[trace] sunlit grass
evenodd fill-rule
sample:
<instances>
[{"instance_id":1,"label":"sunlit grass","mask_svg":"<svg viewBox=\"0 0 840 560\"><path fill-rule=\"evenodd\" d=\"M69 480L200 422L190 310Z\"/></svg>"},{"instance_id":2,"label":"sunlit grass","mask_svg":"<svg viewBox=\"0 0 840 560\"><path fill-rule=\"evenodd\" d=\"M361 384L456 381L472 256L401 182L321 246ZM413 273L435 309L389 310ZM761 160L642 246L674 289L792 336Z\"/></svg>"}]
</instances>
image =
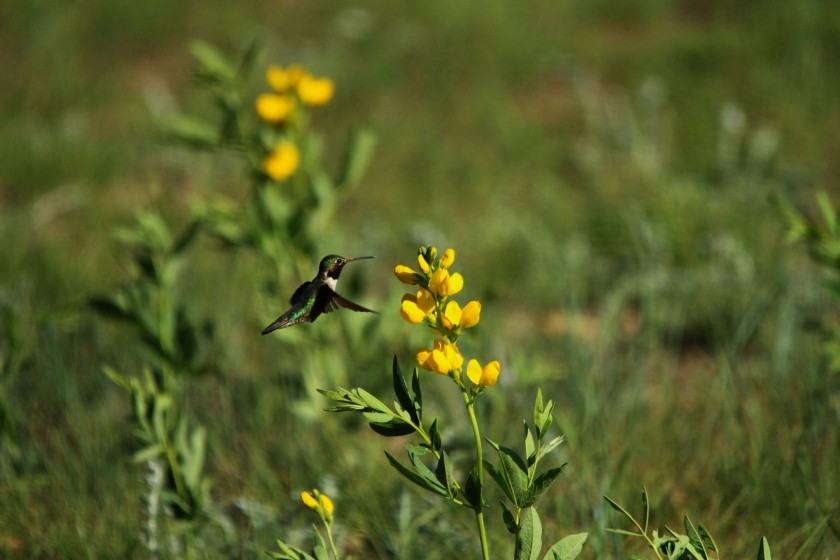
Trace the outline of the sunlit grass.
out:
<instances>
[{"instance_id":1,"label":"sunlit grass","mask_svg":"<svg viewBox=\"0 0 840 560\"><path fill-rule=\"evenodd\" d=\"M148 356L133 345L133 334L94 321L81 307L92 294L107 292L127 279L130 262L109 233L158 192L177 231L189 221L189 198L200 192L241 193L247 178L236 158L206 157L161 143L161 122L178 111L205 115L213 106L194 92L187 41L198 37L239 53L256 35L272 60L300 61L336 83L334 99L312 117L325 136L324 165L330 174L339 169L346 132L369 124L380 138L374 162L323 238L330 251L378 255L368 269L344 273L343 289L384 312L376 322L340 315L313 325L317 344L338 343L333 358L309 358L308 371L337 370L339 379L302 375L286 358L290 344L257 336L264 319L276 312L260 294L271 271L254 255L230 255L204 238L181 279L184 298L200 316L216 320L218 375L186 384L190 410L208 430L208 474L214 481L213 497L233 519L243 557L261 557L279 536L306 543L310 525L296 494L315 485L334 499L342 516L335 535L355 557L444 558L477 554L462 536L475 528L470 515L452 517L400 483L362 422L323 414L313 389L342 381L386 395L391 355L410 355L428 341L404 331L390 269L421 242L457 246L469 296L485 304L470 350L502 360L501 390L482 403L491 430L512 442L536 386L556 401L556 425L568 438L562 452L570 465L539 509L548 535L590 532L583 558L624 557L633 544L603 531L618 525L602 495L633 509L643 483L649 490L655 524L679 527L683 513L703 522L729 557L754 557L762 533L780 558L837 555L837 473L836 378L828 374L818 327L830 305L821 273L784 239L785 221L771 199L780 192L807 208L816 178L831 192L840 172L829 150L837 143L837 14L829 3L707 6L639 2L617 12L601 1L547 4L530 11L512 3L479 10L423 4L402 9L371 0L347 10L311 3L223 8L194 3L127 6L26 3L4 10L3 64L11 70L0 95L4 124L0 162L0 307L8 314L0 333L19 332L26 359L0 381L15 418L21 456L0 462L0 554L15 557L140 557L142 472L126 460L133 451L129 405L101 373L103 363L131 372ZM276 294L281 303L318 262L297 261ZM432 383L436 415L456 420L459 403ZM468 431L443 435L469 446Z\"/></svg>"}]
</instances>

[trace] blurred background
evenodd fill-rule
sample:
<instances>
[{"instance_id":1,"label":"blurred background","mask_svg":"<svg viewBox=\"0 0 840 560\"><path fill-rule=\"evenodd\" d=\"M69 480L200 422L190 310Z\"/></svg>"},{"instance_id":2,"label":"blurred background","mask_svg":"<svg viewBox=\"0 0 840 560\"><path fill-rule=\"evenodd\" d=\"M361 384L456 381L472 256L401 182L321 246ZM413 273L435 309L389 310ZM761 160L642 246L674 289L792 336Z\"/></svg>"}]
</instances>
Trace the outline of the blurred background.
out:
<instances>
[{"instance_id":1,"label":"blurred background","mask_svg":"<svg viewBox=\"0 0 840 560\"><path fill-rule=\"evenodd\" d=\"M192 196L209 191L235 193L247 179L236 159L204 155L165 140L161 125L175 113L210 113L209 98L196 87L190 41L199 38L236 57L256 40L262 47L252 82L260 92L266 65L299 63L336 83L335 99L313 116L329 168L337 166L347 133L366 127L378 136L377 150L362 182L341 208L325 253L378 256L346 270L345 288L383 316L322 319L322 329L364 329L366 351L346 356L344 386L361 385L387 398L393 354L408 366L423 338L399 319L395 263L413 264L419 244L455 247L467 298L483 302L482 320L468 350L503 361L502 378L482 406L498 441L517 442L537 386L557 403L556 430L568 437L558 461L569 461L563 477L538 506L548 535L590 532L583 558L626 558L636 545L603 530L618 525L602 494L637 509L643 483L651 494L654 524L679 527L685 513L706 526L730 557L752 557L762 534L781 558L829 558L839 554L840 441L838 379L823 357L821 326L837 316L824 288L825 271L810 262L803 247L787 243L780 198L811 213L818 188L836 196L840 166L840 12L833 1L592 0L398 3L381 1L113 2L7 1L0 9L0 119L0 296L4 352L22 357L2 381L19 453L4 457L0 477L0 553L20 558L145 557L139 543L141 469L128 460L134 445L127 397L101 373L104 363L138 371L142 359L128 332L91 314L87 300L124 282L128 267L112 232L162 193L174 230L187 221ZM184 293L201 315L217 323L217 374L189 388L190 405L209 431L208 469L214 501L233 518L234 544L219 544L207 557L259 558L279 537L306 542L310 520L295 501L300 489L327 486L341 513L342 541L358 558L476 558L470 516L442 509L399 481L381 453L383 441L351 419L319 412L327 405L302 389L277 342L258 331L283 309L262 310L253 295L257 261L223 255L208 242L194 254L183 279ZM441 379L428 377L435 410L455 424L464 420ZM490 511L491 531L507 549L498 512Z\"/></svg>"}]
</instances>

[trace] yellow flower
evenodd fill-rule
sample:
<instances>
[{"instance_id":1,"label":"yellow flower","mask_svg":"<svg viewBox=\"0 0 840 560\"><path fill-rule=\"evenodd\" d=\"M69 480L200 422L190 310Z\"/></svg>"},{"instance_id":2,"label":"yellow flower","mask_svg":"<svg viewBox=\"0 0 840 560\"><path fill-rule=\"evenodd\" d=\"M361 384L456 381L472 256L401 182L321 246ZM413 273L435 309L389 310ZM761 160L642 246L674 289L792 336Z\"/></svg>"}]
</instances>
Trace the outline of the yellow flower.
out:
<instances>
[{"instance_id":1,"label":"yellow flower","mask_svg":"<svg viewBox=\"0 0 840 560\"><path fill-rule=\"evenodd\" d=\"M456 345L439 338L435 340L433 349L422 349L417 352L416 357L419 365L424 369L440 374L447 374L452 371L461 367L463 363L463 358Z\"/></svg>"},{"instance_id":2,"label":"yellow flower","mask_svg":"<svg viewBox=\"0 0 840 560\"><path fill-rule=\"evenodd\" d=\"M479 322L481 305L476 301L471 301L462 309L458 303L453 300L447 304L444 315L442 317L443 326L447 329L452 329L456 327L469 328L475 325Z\"/></svg>"},{"instance_id":3,"label":"yellow flower","mask_svg":"<svg viewBox=\"0 0 840 560\"><path fill-rule=\"evenodd\" d=\"M271 178L277 181L281 181L286 179L292 175L298 168L300 161L300 153L296 145L288 141L284 141L279 143L263 162L263 171Z\"/></svg>"},{"instance_id":4,"label":"yellow flower","mask_svg":"<svg viewBox=\"0 0 840 560\"><path fill-rule=\"evenodd\" d=\"M482 368L477 360L471 359L467 366L467 376L474 385L482 387L488 387L496 384L500 371L500 363L494 360L490 362Z\"/></svg>"},{"instance_id":5,"label":"yellow flower","mask_svg":"<svg viewBox=\"0 0 840 560\"><path fill-rule=\"evenodd\" d=\"M439 262L439 267L446 269L450 267L454 263L455 257L455 251L449 247L444 253Z\"/></svg>"},{"instance_id":6,"label":"yellow flower","mask_svg":"<svg viewBox=\"0 0 840 560\"><path fill-rule=\"evenodd\" d=\"M409 285L413 285L417 284L417 278L415 277L419 274L412 269L404 265L397 265L394 270L396 277L403 283Z\"/></svg>"},{"instance_id":7,"label":"yellow flower","mask_svg":"<svg viewBox=\"0 0 840 560\"><path fill-rule=\"evenodd\" d=\"M302 76L306 74L305 70L300 65L292 65L285 69L276 65L271 65L266 72L266 78L269 85L277 92L284 93L297 86Z\"/></svg>"},{"instance_id":8,"label":"yellow flower","mask_svg":"<svg viewBox=\"0 0 840 560\"><path fill-rule=\"evenodd\" d=\"M328 524L332 524L332 514L334 510L334 504L330 498L316 489L312 489L312 493L305 491L301 492L301 502L308 508L317 512L322 519Z\"/></svg>"},{"instance_id":9,"label":"yellow flower","mask_svg":"<svg viewBox=\"0 0 840 560\"><path fill-rule=\"evenodd\" d=\"M420 269L424 272L422 273L428 274L430 270L430 267L428 263L422 254L418 254L418 262Z\"/></svg>"},{"instance_id":10,"label":"yellow flower","mask_svg":"<svg viewBox=\"0 0 840 560\"><path fill-rule=\"evenodd\" d=\"M301 492L301 500L304 505L310 509L315 510L318 506L318 501L307 491Z\"/></svg>"},{"instance_id":11,"label":"yellow flower","mask_svg":"<svg viewBox=\"0 0 840 560\"><path fill-rule=\"evenodd\" d=\"M403 318L408 322L414 324L420 324L426 317L430 313L435 310L435 302L432 294L421 288L416 295L407 294L402 298L400 311Z\"/></svg>"},{"instance_id":12,"label":"yellow flower","mask_svg":"<svg viewBox=\"0 0 840 560\"><path fill-rule=\"evenodd\" d=\"M332 80L328 78L317 78L304 73L297 84L297 91L301 101L305 104L311 106L319 106L327 104L332 99L334 92L334 84Z\"/></svg>"},{"instance_id":13,"label":"yellow flower","mask_svg":"<svg viewBox=\"0 0 840 560\"><path fill-rule=\"evenodd\" d=\"M474 326L480 322L481 305L479 301L470 301L463 309L461 313L460 326L463 328L469 328Z\"/></svg>"},{"instance_id":14,"label":"yellow flower","mask_svg":"<svg viewBox=\"0 0 840 560\"><path fill-rule=\"evenodd\" d=\"M329 497L324 494L319 495L320 504L324 511L329 515L333 514L334 509L334 505L332 501Z\"/></svg>"},{"instance_id":15,"label":"yellow flower","mask_svg":"<svg viewBox=\"0 0 840 560\"><path fill-rule=\"evenodd\" d=\"M449 272L445 269L439 268L432 276L429 282L429 288L439 295L444 297L456 294L462 290L463 286L463 278L460 273L456 273L450 276Z\"/></svg>"},{"instance_id":16,"label":"yellow flower","mask_svg":"<svg viewBox=\"0 0 840 560\"><path fill-rule=\"evenodd\" d=\"M266 93L257 97L255 104L258 115L265 121L276 124L284 121L288 119L292 113L294 106L292 98L287 95L270 94Z\"/></svg>"}]
</instances>

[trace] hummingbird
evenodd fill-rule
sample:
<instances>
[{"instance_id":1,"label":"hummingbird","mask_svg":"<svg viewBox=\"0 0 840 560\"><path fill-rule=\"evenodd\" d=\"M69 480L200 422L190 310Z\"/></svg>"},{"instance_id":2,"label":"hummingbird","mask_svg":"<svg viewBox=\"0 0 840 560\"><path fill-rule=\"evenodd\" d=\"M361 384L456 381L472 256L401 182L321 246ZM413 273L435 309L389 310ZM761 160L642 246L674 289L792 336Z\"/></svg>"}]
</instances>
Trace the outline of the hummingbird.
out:
<instances>
[{"instance_id":1,"label":"hummingbird","mask_svg":"<svg viewBox=\"0 0 840 560\"><path fill-rule=\"evenodd\" d=\"M314 322L321 314L331 312L340 306L358 312L376 312L355 303L336 293L336 285L343 268L347 263L357 260L375 258L371 256L347 258L336 255L328 255L321 260L318 273L313 280L305 282L297 288L290 299L291 307L260 333L265 335L275 330L288 327L305 322Z\"/></svg>"}]
</instances>

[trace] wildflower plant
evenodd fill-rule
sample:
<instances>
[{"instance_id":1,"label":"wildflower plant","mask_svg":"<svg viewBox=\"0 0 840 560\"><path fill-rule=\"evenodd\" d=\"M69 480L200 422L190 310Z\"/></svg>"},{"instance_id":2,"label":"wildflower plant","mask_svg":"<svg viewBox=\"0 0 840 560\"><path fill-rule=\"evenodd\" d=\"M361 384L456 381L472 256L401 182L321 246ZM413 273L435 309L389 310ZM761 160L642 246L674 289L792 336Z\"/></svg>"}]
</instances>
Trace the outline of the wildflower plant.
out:
<instances>
[{"instance_id":1,"label":"wildflower plant","mask_svg":"<svg viewBox=\"0 0 840 560\"><path fill-rule=\"evenodd\" d=\"M327 539L326 544L318 529L313 526L313 532L315 544L311 554L287 544L281 540L276 541L279 552L268 552L272 558L280 560L327 560L331 558L339 560L339 556L332 533L334 505L331 499L316 488L311 491L303 491L300 497L304 506L316 513L322 522Z\"/></svg>"},{"instance_id":2,"label":"wildflower plant","mask_svg":"<svg viewBox=\"0 0 840 560\"><path fill-rule=\"evenodd\" d=\"M400 304L400 313L406 322L427 327L432 335L431 343L415 353L416 364L423 370L449 378L460 393L473 437L474 457L472 464L457 466L444 445L437 419L429 423L425 418L420 374L415 366L410 381L406 381L396 356L393 363L392 376L395 399L391 407L362 388L320 391L334 403L331 411L361 413L374 431L386 437L416 435L420 442L406 444L407 464L385 451L388 461L404 478L426 491L439 496L454 505L470 509L475 517L478 541L484 560L491 557L485 519L485 482L490 476L508 500L500 502L504 526L514 537L516 559L538 559L543 546L541 522L534 505L561 473L562 466L541 470L541 461L564 440L562 436L547 439L553 420L553 401L543 401L541 391L537 392L533 412L533 426L524 425L524 455L483 436L475 405L482 394L496 385L501 373L499 360L481 361L475 358L466 360L458 345L461 336L480 322L481 303L472 300L463 306L453 298L465 287L462 274L453 271L455 252L449 248L440 255L435 247L425 246L418 250L417 269L402 265L395 266L395 275L402 283L412 287L412 291L403 297ZM569 536L554 544L543 558L550 559L573 559L579 554L587 535L582 533ZM496 462L485 459L484 441L495 451Z\"/></svg>"},{"instance_id":3,"label":"wildflower plant","mask_svg":"<svg viewBox=\"0 0 840 560\"><path fill-rule=\"evenodd\" d=\"M371 157L375 140L371 132L364 130L351 134L337 173L328 174L322 161L322 139L311 125L312 113L331 102L336 87L330 78L313 74L301 65L268 65L258 95L250 95L250 79L260 50L252 45L237 63L208 44L196 42L191 50L198 61L197 79L213 98L217 113L210 117L174 115L165 124L170 136L185 144L204 151L232 153L246 164L250 186L245 199L217 194L201 196L192 206L202 226L230 249L250 249L265 259L273 284L285 285L306 274L312 262L322 256L321 242L340 204L358 183Z\"/></svg>"}]
</instances>

